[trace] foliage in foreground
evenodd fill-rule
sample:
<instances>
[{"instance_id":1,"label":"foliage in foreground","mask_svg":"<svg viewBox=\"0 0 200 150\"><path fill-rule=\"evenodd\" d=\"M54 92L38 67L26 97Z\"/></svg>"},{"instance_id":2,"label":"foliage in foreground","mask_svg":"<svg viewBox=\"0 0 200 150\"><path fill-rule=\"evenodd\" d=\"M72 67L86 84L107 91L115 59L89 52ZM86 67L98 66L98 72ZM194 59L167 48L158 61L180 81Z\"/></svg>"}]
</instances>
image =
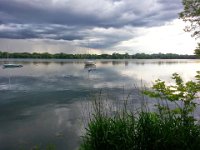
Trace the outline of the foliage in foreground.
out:
<instances>
[{"instance_id":1,"label":"foliage in foreground","mask_svg":"<svg viewBox=\"0 0 200 150\"><path fill-rule=\"evenodd\" d=\"M80 149L83 150L130 150L157 150L164 149L162 150L175 149L181 149L179 150L188 149L195 150L200 149L200 127L197 125L184 126L175 116L162 116L155 113L149 113L141 112L138 117L128 114L122 117L113 117L113 118L105 116L95 116L93 120L90 123L86 134L83 139L83 143Z\"/></svg>"},{"instance_id":2,"label":"foliage in foreground","mask_svg":"<svg viewBox=\"0 0 200 150\"><path fill-rule=\"evenodd\" d=\"M197 105L195 101L197 94L200 90L200 72L197 72L197 77L196 75L197 82L191 81L184 83L181 77L177 74L173 74L172 79L176 80L175 81L175 85L171 85L167 86L164 81L157 80L153 87L151 91L145 91L144 93L149 96L156 98L159 98L164 101L168 101L175 104L173 108L170 107L163 103L161 104L157 104L156 107L158 111L154 112L145 111L143 110L139 112L134 113L125 109L121 112L116 113L111 116L104 113L102 105L100 103L95 103L95 112L93 117L89 123L86 133L83 137L83 141L81 147L80 145L80 150L150 150L166 150L170 149L181 150L196 150L200 149L200 126L192 115Z\"/></svg>"}]
</instances>

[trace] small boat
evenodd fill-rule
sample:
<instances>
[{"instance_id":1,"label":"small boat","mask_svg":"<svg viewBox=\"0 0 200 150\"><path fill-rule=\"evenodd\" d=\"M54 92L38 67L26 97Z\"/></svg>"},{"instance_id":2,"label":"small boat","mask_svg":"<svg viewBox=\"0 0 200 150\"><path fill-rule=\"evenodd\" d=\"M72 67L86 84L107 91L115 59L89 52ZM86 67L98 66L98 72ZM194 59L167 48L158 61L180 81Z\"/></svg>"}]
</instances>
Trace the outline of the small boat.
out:
<instances>
[{"instance_id":1,"label":"small boat","mask_svg":"<svg viewBox=\"0 0 200 150\"><path fill-rule=\"evenodd\" d=\"M86 61L85 64L85 66L95 65L95 62L93 61Z\"/></svg>"},{"instance_id":2,"label":"small boat","mask_svg":"<svg viewBox=\"0 0 200 150\"><path fill-rule=\"evenodd\" d=\"M24 66L20 64L3 64L3 68L20 68Z\"/></svg>"}]
</instances>

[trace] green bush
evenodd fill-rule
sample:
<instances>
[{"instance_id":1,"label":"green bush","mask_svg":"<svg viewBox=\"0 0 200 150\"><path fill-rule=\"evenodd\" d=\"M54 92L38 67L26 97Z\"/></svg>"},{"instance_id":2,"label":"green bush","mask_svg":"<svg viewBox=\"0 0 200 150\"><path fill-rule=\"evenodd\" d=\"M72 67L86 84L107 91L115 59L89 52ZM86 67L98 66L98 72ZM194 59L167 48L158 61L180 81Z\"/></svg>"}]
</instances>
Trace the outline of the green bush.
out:
<instances>
[{"instance_id":1,"label":"green bush","mask_svg":"<svg viewBox=\"0 0 200 150\"><path fill-rule=\"evenodd\" d=\"M95 111L86 129L86 133L82 138L82 143L79 150L162 150L167 150L171 149L176 150L200 150L200 126L192 115L192 114L197 106L195 100L200 89L200 83L199 85L200 77L200 72L197 72L197 77L196 75L197 82L191 81L184 83L181 77L177 74L173 74L172 79L176 80L175 81L175 85L171 85L167 86L164 81L159 80L153 85L152 90L147 90L143 92L145 94L149 96L154 98L158 98L165 101L169 101L175 104L175 107L171 108L167 105L161 104L156 104L157 111L153 112L145 111L142 109L140 112L134 113L126 109L126 104L122 106L125 107L122 112L118 112L113 115L108 115L106 112L105 114L101 102L95 102L94 109ZM179 104L183 104L182 106Z\"/></svg>"}]
</instances>

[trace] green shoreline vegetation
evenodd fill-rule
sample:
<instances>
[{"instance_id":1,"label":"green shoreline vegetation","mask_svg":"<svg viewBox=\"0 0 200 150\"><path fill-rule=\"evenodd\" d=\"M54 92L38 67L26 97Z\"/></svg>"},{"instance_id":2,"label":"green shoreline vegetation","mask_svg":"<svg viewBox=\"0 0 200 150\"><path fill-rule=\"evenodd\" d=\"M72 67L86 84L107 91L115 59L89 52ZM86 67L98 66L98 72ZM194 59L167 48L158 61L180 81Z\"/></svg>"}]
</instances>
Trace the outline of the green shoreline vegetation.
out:
<instances>
[{"instance_id":1,"label":"green shoreline vegetation","mask_svg":"<svg viewBox=\"0 0 200 150\"><path fill-rule=\"evenodd\" d=\"M98 54L100 55L94 54L71 54L61 53L51 54L46 52L44 53L35 53L37 52L31 53L26 52L20 53L14 53L4 52L0 51L0 58L21 58L26 59L24 58L39 59L195 59L199 58L195 55L182 55L169 53L165 54L162 53L154 54L136 53L138 54L129 55L128 53L122 54L117 53L109 54Z\"/></svg>"},{"instance_id":2,"label":"green shoreline vegetation","mask_svg":"<svg viewBox=\"0 0 200 150\"><path fill-rule=\"evenodd\" d=\"M90 120L86 129L86 132L82 138L82 143L79 150L162 150L167 150L171 149L176 150L200 150L200 127L199 120L194 117L194 112L198 104L196 100L198 98L197 94L200 90L200 72L197 72L196 81L189 81L184 83L181 77L177 74L173 74L172 78L176 83L172 85L168 85L163 81L157 79L151 90L144 90L142 93L155 99L158 99L162 102L155 104L156 111L149 111L148 106L144 110L144 108L139 111L131 111L127 109L127 99L124 102L123 108L111 115L105 111L105 107L101 101L95 100L93 107L94 107L94 113ZM173 104L173 107L169 107L168 103Z\"/></svg>"}]
</instances>

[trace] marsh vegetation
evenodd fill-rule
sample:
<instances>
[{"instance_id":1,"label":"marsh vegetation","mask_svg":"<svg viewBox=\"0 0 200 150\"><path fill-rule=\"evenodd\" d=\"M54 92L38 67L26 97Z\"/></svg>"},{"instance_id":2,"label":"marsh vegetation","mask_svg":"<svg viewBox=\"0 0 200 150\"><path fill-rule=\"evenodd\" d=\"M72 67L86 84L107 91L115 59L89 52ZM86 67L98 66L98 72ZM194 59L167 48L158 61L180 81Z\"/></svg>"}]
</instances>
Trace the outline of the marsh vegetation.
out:
<instances>
[{"instance_id":1,"label":"marsh vegetation","mask_svg":"<svg viewBox=\"0 0 200 150\"><path fill-rule=\"evenodd\" d=\"M200 149L200 126L197 118L194 117L194 112L198 104L197 99L198 98L197 94L200 90L200 72L197 72L196 81L189 81L184 83L181 77L177 74L173 74L172 78L175 82L171 85L168 85L163 81L157 79L152 88L141 91L146 95L160 100L160 103L155 104L156 111L149 111L148 106L143 107L139 110L133 110L127 109L127 103L128 99L125 100L122 109L118 110L113 114L107 113L102 102L96 99L93 106L95 110L86 130L86 132L82 139L83 141L80 147L80 150L126 150L159 150L161 149L166 150L170 149L181 150L195 150ZM167 104L174 104L172 108Z\"/></svg>"}]
</instances>

